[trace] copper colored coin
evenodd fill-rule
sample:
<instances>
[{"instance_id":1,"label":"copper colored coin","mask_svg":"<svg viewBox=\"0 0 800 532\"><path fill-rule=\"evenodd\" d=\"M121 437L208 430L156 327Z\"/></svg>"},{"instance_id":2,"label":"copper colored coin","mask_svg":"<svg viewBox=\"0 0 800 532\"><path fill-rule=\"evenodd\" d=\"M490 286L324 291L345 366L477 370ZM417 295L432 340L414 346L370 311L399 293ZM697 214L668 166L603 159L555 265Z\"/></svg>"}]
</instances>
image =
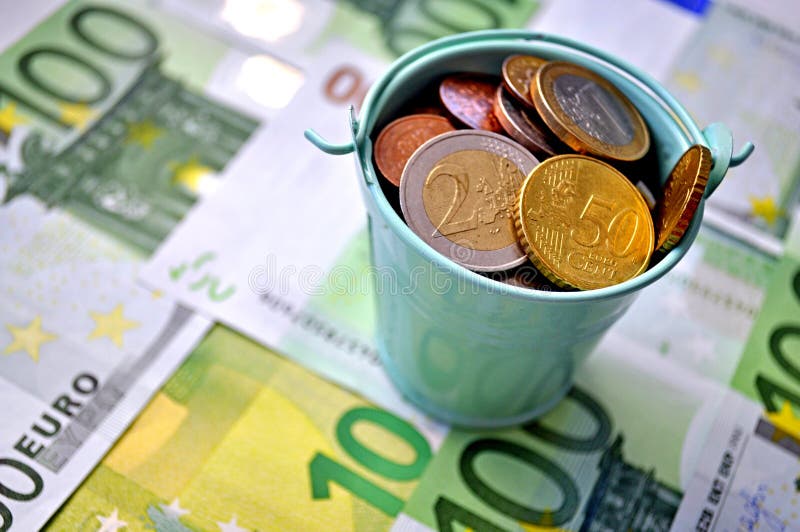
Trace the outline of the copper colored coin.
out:
<instances>
[{"instance_id":1,"label":"copper colored coin","mask_svg":"<svg viewBox=\"0 0 800 532\"><path fill-rule=\"evenodd\" d=\"M693 145L681 157L671 172L664 186L663 197L658 206L656 226L657 237L656 250L666 252L678 244L685 233L703 197L712 165L712 155L709 149L701 145Z\"/></svg>"},{"instance_id":2,"label":"copper colored coin","mask_svg":"<svg viewBox=\"0 0 800 532\"><path fill-rule=\"evenodd\" d=\"M429 114L418 114L399 118L387 125L380 133L375 144L375 160L379 170L387 180L396 186L400 185L401 176L406 163L416 149L430 139L440 134L455 130L449 120L443 117Z\"/></svg>"},{"instance_id":3,"label":"copper colored coin","mask_svg":"<svg viewBox=\"0 0 800 532\"><path fill-rule=\"evenodd\" d=\"M447 77L443 80L440 86L439 92L442 103L455 118L472 128L499 133L505 132L493 112L493 107L496 89L501 82L497 77L477 74L458 74Z\"/></svg>"},{"instance_id":4,"label":"copper colored coin","mask_svg":"<svg viewBox=\"0 0 800 532\"><path fill-rule=\"evenodd\" d=\"M411 109L409 114L419 114L434 115L443 117L447 117L447 111L440 106L442 105L419 105L421 106L416 106Z\"/></svg>"},{"instance_id":5,"label":"copper colored coin","mask_svg":"<svg viewBox=\"0 0 800 532\"><path fill-rule=\"evenodd\" d=\"M532 118L511 96L504 86L498 86L494 106L494 114L508 135L533 153L536 157L545 158L564 153L570 153L571 149L556 139L552 135L544 124L540 124L537 120Z\"/></svg>"},{"instance_id":6,"label":"copper colored coin","mask_svg":"<svg viewBox=\"0 0 800 532\"><path fill-rule=\"evenodd\" d=\"M539 68L548 61L537 57L526 55L513 55L505 59L502 66L502 72L504 85L513 96L521 103L534 110L534 104L530 94L530 84Z\"/></svg>"}]
</instances>

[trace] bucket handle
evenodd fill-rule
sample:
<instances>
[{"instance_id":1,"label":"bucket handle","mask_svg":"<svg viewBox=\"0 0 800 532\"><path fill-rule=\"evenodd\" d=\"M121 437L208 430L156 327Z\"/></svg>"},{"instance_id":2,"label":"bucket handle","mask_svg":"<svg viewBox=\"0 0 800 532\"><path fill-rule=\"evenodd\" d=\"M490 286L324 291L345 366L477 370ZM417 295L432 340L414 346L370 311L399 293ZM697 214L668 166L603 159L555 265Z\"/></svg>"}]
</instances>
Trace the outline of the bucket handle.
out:
<instances>
[{"instance_id":1,"label":"bucket handle","mask_svg":"<svg viewBox=\"0 0 800 532\"><path fill-rule=\"evenodd\" d=\"M341 144L335 144L327 141L313 129L309 128L304 131L304 137L316 147L325 153L332 155L345 155L351 153L355 150L355 145L353 141Z\"/></svg>"},{"instance_id":2,"label":"bucket handle","mask_svg":"<svg viewBox=\"0 0 800 532\"><path fill-rule=\"evenodd\" d=\"M521 30L485 30L458 34L438 39L408 52L399 58L370 91L365 106L369 105L384 89L391 79L401 70L421 57L438 50L458 44L503 39L516 39L542 41L577 50L596 57L622 70L647 87L677 116L696 142L701 137L711 151L713 164L704 196L708 198L721 182L728 168L740 165L751 155L754 149L752 142L746 142L737 154L733 155L733 138L730 129L720 123L712 123L701 132L697 129L687 111L651 76L633 65L586 44L567 38L551 34ZM312 129L305 130L304 137L323 152L333 155L351 154L364 139L365 131L360 131L351 106L348 112L352 138L350 142L339 144L328 142Z\"/></svg>"},{"instance_id":3,"label":"bucket handle","mask_svg":"<svg viewBox=\"0 0 800 532\"><path fill-rule=\"evenodd\" d=\"M465 42L471 42L493 40L499 38L519 38L529 40L536 40L538 34L521 30L488 30L484 31L462 33L441 38L410 51L401 56L394 64L382 77L382 81L371 88L367 100L371 100L376 95L382 92L389 81L401 70L421 57L440 49ZM331 155L345 155L355 151L358 134L358 123L352 117L353 113L350 109L348 113L353 140L342 144L337 144L329 142L311 128L304 130L304 137L321 151Z\"/></svg>"}]
</instances>

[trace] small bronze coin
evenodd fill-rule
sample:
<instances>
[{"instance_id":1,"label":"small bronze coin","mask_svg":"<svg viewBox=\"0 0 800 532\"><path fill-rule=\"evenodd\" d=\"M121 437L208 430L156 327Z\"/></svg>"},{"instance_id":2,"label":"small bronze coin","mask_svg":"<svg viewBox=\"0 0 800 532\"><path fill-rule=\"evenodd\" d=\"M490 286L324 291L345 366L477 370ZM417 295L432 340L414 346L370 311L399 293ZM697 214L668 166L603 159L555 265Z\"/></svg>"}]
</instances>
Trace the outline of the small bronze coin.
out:
<instances>
[{"instance_id":1,"label":"small bronze coin","mask_svg":"<svg viewBox=\"0 0 800 532\"><path fill-rule=\"evenodd\" d=\"M701 145L693 145L685 152L674 167L665 183L662 200L659 204L656 216L657 250L665 252L677 245L686 231L696 211L705 191L712 164L712 155L709 149Z\"/></svg>"},{"instance_id":2,"label":"small bronze coin","mask_svg":"<svg viewBox=\"0 0 800 532\"><path fill-rule=\"evenodd\" d=\"M530 86L531 82L539 68L548 61L537 57L526 55L512 55L505 59L502 66L502 73L504 85L517 101L529 108L534 110L534 104L530 95Z\"/></svg>"},{"instance_id":3,"label":"small bronze coin","mask_svg":"<svg viewBox=\"0 0 800 532\"><path fill-rule=\"evenodd\" d=\"M442 105L417 105L419 106L414 106L409 114L420 114L433 115L445 117L448 115L447 111L440 106Z\"/></svg>"},{"instance_id":4,"label":"small bronze coin","mask_svg":"<svg viewBox=\"0 0 800 532\"><path fill-rule=\"evenodd\" d=\"M504 131L493 112L493 108L496 90L501 81L497 77L478 74L457 74L445 78L440 85L439 92L442 103L449 112L458 120L471 128L499 133Z\"/></svg>"},{"instance_id":5,"label":"small bronze coin","mask_svg":"<svg viewBox=\"0 0 800 532\"><path fill-rule=\"evenodd\" d=\"M529 115L510 95L509 91L502 86L497 88L494 106L494 114L507 134L533 153L537 157L542 159L556 155L571 152L570 148L556 139L545 126Z\"/></svg>"},{"instance_id":6,"label":"small bronze coin","mask_svg":"<svg viewBox=\"0 0 800 532\"><path fill-rule=\"evenodd\" d=\"M429 140L437 135L455 130L449 120L443 117L430 114L418 114L398 118L383 128L375 143L374 157L379 170L387 180L396 186L400 186L400 180L406 163L416 149Z\"/></svg>"}]
</instances>

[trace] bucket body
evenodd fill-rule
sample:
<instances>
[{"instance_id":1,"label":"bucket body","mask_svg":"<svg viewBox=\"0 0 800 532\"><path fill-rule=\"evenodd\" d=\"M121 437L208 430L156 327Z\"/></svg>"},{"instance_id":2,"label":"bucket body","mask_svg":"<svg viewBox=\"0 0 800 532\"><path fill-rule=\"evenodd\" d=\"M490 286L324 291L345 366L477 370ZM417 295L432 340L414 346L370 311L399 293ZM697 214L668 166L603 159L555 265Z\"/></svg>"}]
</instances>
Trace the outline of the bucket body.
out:
<instances>
[{"instance_id":1,"label":"bucket body","mask_svg":"<svg viewBox=\"0 0 800 532\"><path fill-rule=\"evenodd\" d=\"M444 38L413 51L397 60L370 91L357 121L351 111L352 145L333 146L307 133L311 141L330 153L353 151L368 215L371 259L377 273L375 290L378 315L378 347L386 370L401 392L422 410L448 423L470 427L496 427L524 422L537 417L555 405L569 391L575 370L606 332L627 309L641 289L661 277L681 259L696 238L703 212L703 200L680 244L642 275L612 287L583 292L543 292L507 285L467 270L431 249L407 227L382 192L372 160L372 139L396 114L401 105L421 89L444 74L459 72L483 72L498 75L503 60L510 54L529 54L552 60L564 60L586 66L612 81L635 104L650 128L652 148L656 153L660 175L652 181L662 184L681 155L694 143L711 147L714 165L707 192L711 194L731 162L731 135L722 125L701 132L678 103L650 77L617 59L585 45L554 36L499 30Z\"/></svg>"},{"instance_id":2,"label":"bucket body","mask_svg":"<svg viewBox=\"0 0 800 532\"><path fill-rule=\"evenodd\" d=\"M589 353L604 333L621 315L634 300L635 292L585 302L544 297L536 301L510 293L500 293L495 286L498 282L482 278L478 282L461 272L441 268L411 245L399 244L390 227L371 213L370 235L373 264L379 272L394 271L396 287L377 286L378 346L382 361L393 381L408 399L435 417L456 425L476 427L502 426L526 421L546 411L557 403L569 389L575 368Z\"/></svg>"}]
</instances>

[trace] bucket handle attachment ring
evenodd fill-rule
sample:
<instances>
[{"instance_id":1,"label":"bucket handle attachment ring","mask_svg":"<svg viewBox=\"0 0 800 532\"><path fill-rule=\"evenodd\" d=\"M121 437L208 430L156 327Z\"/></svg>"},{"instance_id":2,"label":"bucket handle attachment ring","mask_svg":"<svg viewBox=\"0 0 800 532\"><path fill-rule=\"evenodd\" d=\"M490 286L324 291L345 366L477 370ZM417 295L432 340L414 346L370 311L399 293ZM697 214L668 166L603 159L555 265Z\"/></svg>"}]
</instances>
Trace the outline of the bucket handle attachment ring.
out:
<instances>
[{"instance_id":1,"label":"bucket handle attachment ring","mask_svg":"<svg viewBox=\"0 0 800 532\"><path fill-rule=\"evenodd\" d=\"M720 184L728 169L742 164L754 150L754 145L749 141L745 143L737 154L733 154L733 137L729 128L721 123L713 123L702 130L702 134L711 152L713 164L703 197L708 198Z\"/></svg>"}]
</instances>

